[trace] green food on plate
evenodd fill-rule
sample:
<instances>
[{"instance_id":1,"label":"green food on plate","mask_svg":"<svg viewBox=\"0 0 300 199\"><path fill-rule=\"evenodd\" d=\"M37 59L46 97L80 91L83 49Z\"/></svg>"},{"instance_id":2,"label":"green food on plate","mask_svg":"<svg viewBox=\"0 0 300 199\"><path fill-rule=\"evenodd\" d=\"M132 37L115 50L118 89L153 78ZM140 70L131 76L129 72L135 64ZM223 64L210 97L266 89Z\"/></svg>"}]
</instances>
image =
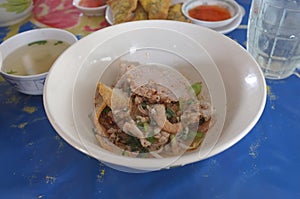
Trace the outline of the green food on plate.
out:
<instances>
[{"instance_id":1,"label":"green food on plate","mask_svg":"<svg viewBox=\"0 0 300 199\"><path fill-rule=\"evenodd\" d=\"M6 3L2 3L0 4L0 8L2 8L6 9L7 12L14 12L18 14L23 12L30 7L31 3L31 0L7 0L7 2Z\"/></svg>"}]
</instances>

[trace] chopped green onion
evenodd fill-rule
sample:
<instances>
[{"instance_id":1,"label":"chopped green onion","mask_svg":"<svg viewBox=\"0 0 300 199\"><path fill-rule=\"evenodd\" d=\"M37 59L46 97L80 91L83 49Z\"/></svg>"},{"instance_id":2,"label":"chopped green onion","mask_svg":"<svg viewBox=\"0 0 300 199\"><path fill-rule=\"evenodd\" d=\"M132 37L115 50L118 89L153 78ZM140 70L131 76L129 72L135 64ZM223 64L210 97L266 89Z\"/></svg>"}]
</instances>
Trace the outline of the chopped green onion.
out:
<instances>
[{"instance_id":1,"label":"chopped green onion","mask_svg":"<svg viewBox=\"0 0 300 199\"><path fill-rule=\"evenodd\" d=\"M139 121L137 123L137 127L141 130L145 129L144 128L144 123L143 123Z\"/></svg>"},{"instance_id":2,"label":"chopped green onion","mask_svg":"<svg viewBox=\"0 0 300 199\"><path fill-rule=\"evenodd\" d=\"M57 41L57 42L53 44L55 45L63 44L63 41Z\"/></svg>"},{"instance_id":3,"label":"chopped green onion","mask_svg":"<svg viewBox=\"0 0 300 199\"><path fill-rule=\"evenodd\" d=\"M198 131L196 132L189 132L188 136L190 140L192 137L192 139L195 138L199 139L203 137L204 133L203 135L203 132Z\"/></svg>"},{"instance_id":4,"label":"chopped green onion","mask_svg":"<svg viewBox=\"0 0 300 199\"><path fill-rule=\"evenodd\" d=\"M147 108L147 103L143 101L141 104L142 108L145 109Z\"/></svg>"},{"instance_id":5,"label":"chopped green onion","mask_svg":"<svg viewBox=\"0 0 300 199\"><path fill-rule=\"evenodd\" d=\"M148 123L145 122L143 125L144 129L144 132L148 132L149 131L149 127Z\"/></svg>"},{"instance_id":6,"label":"chopped green onion","mask_svg":"<svg viewBox=\"0 0 300 199\"><path fill-rule=\"evenodd\" d=\"M195 137L198 138L202 138L203 136L203 132L197 131L199 132L197 132Z\"/></svg>"},{"instance_id":7,"label":"chopped green onion","mask_svg":"<svg viewBox=\"0 0 300 199\"><path fill-rule=\"evenodd\" d=\"M110 107L107 106L103 109L102 114L106 114L111 111Z\"/></svg>"},{"instance_id":8,"label":"chopped green onion","mask_svg":"<svg viewBox=\"0 0 300 199\"><path fill-rule=\"evenodd\" d=\"M34 42L28 44L28 46L37 45L45 45L47 42L47 40L43 40Z\"/></svg>"},{"instance_id":9,"label":"chopped green onion","mask_svg":"<svg viewBox=\"0 0 300 199\"><path fill-rule=\"evenodd\" d=\"M16 74L17 72L18 71L11 70L6 72L8 74Z\"/></svg>"},{"instance_id":10,"label":"chopped green onion","mask_svg":"<svg viewBox=\"0 0 300 199\"><path fill-rule=\"evenodd\" d=\"M183 99L180 98L179 101L179 110L182 111L183 109Z\"/></svg>"},{"instance_id":11,"label":"chopped green onion","mask_svg":"<svg viewBox=\"0 0 300 199\"><path fill-rule=\"evenodd\" d=\"M148 137L147 139L151 144L155 143L156 139L154 136L150 136L152 137Z\"/></svg>"},{"instance_id":12,"label":"chopped green onion","mask_svg":"<svg viewBox=\"0 0 300 199\"><path fill-rule=\"evenodd\" d=\"M142 122L141 121L137 121L137 126L139 127L143 127L144 126Z\"/></svg>"},{"instance_id":13,"label":"chopped green onion","mask_svg":"<svg viewBox=\"0 0 300 199\"><path fill-rule=\"evenodd\" d=\"M134 151L138 150L139 147L141 147L140 143L138 139L138 138L131 136L130 135L126 141L126 144L130 146L132 150L130 151ZM129 133L132 135L130 132Z\"/></svg>"},{"instance_id":14,"label":"chopped green onion","mask_svg":"<svg viewBox=\"0 0 300 199\"><path fill-rule=\"evenodd\" d=\"M137 127L141 130L145 132L148 132L149 130L149 124L147 122L143 122L139 121L137 123Z\"/></svg>"},{"instance_id":15,"label":"chopped green onion","mask_svg":"<svg viewBox=\"0 0 300 199\"><path fill-rule=\"evenodd\" d=\"M176 143L176 140L174 135L172 135L174 134L170 135L170 139L171 145Z\"/></svg>"},{"instance_id":16,"label":"chopped green onion","mask_svg":"<svg viewBox=\"0 0 300 199\"><path fill-rule=\"evenodd\" d=\"M166 113L167 119L169 119L173 117L177 117L176 116L175 112L171 109L172 108L166 107Z\"/></svg>"},{"instance_id":17,"label":"chopped green onion","mask_svg":"<svg viewBox=\"0 0 300 199\"><path fill-rule=\"evenodd\" d=\"M196 96L197 96L201 93L202 87L202 83L198 82L198 83L191 84L193 85L191 86Z\"/></svg>"}]
</instances>

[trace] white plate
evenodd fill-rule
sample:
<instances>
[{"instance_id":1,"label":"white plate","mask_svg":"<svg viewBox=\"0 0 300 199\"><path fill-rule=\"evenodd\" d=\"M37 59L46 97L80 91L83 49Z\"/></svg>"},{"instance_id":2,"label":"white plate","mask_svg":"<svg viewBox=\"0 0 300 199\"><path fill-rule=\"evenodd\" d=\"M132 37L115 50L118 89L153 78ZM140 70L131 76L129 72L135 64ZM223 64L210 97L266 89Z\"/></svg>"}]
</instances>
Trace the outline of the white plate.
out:
<instances>
[{"instance_id":1,"label":"white plate","mask_svg":"<svg viewBox=\"0 0 300 199\"><path fill-rule=\"evenodd\" d=\"M240 25L244 15L245 15L245 9L241 6L240 5L240 10L239 14L235 20L229 24L225 26L216 28L211 28L211 29L221 33L224 34L226 34L232 31L238 27ZM113 25L113 18L111 9L108 5L105 12L105 18L107 22L111 25ZM182 2L186 2L183 0L179 0L175 1L173 0L172 3L172 4L176 4Z\"/></svg>"},{"instance_id":2,"label":"white plate","mask_svg":"<svg viewBox=\"0 0 300 199\"><path fill-rule=\"evenodd\" d=\"M227 96L227 110L225 123L220 137L214 148L210 151L206 158L213 156L227 149L236 143L245 136L252 129L259 119L263 111L266 100L266 85L264 77L258 65L245 49L229 38L219 33L206 28L187 23L183 23L172 21L160 21L151 20L140 22L133 22L106 28L94 33L90 37L82 38L86 41L76 43L66 51L63 56L59 57L51 69L46 80L43 98L45 110L51 124L58 133L64 140L77 149L87 154L88 152L80 140L75 128L72 115L72 99L73 85L84 58L87 57L89 52L81 49L90 49L95 45L95 40L112 36L129 29L150 27L157 28L162 27L184 33L198 42L206 49L216 64L223 78ZM227 49L225 54L223 49ZM182 163L178 162L179 166Z\"/></svg>"},{"instance_id":3,"label":"white plate","mask_svg":"<svg viewBox=\"0 0 300 199\"><path fill-rule=\"evenodd\" d=\"M115 27L120 30L118 35L111 34L107 40L104 31L100 31L92 36L88 36L86 40L78 41L86 44L87 39L94 41L94 45L89 48L84 48L84 51L89 53L83 62L75 80L72 102L75 127L80 138L91 156L107 163L118 164L125 167L149 170L158 170L162 168L178 165L186 164L204 159L214 146L220 135L224 124L226 112L226 96L225 89L222 78L215 64L202 46L191 38L184 35L176 31L165 28L141 27L133 27L125 24L121 28ZM207 98L211 103L215 110L214 119L214 124L208 131L200 148L189 155L177 156L170 158L158 159L154 158L148 159L134 158L116 155L105 150L100 147L94 134L94 126L91 121L91 115L94 111L94 99L98 81L100 77L107 84L112 84L119 75L118 70L121 61L126 61L143 64L161 64L169 66L181 73L187 82L194 83L199 81L204 82L203 87L207 94ZM77 48L78 51L83 51L83 49ZM179 90L179 85L175 87Z\"/></svg>"}]
</instances>

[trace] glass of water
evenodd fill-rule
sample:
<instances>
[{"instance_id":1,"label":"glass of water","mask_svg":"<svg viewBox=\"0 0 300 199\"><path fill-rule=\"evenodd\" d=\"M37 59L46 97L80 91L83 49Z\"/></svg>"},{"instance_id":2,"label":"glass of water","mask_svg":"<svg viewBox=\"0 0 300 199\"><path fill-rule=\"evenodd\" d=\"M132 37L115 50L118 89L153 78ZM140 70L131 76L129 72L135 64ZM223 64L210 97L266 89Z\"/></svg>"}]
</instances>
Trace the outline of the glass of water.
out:
<instances>
[{"instance_id":1,"label":"glass of water","mask_svg":"<svg viewBox=\"0 0 300 199\"><path fill-rule=\"evenodd\" d=\"M300 58L300 0L253 0L250 11L247 36L247 49L249 52L256 60L260 66L266 78L271 79L281 79L286 78L295 73L299 78Z\"/></svg>"}]
</instances>

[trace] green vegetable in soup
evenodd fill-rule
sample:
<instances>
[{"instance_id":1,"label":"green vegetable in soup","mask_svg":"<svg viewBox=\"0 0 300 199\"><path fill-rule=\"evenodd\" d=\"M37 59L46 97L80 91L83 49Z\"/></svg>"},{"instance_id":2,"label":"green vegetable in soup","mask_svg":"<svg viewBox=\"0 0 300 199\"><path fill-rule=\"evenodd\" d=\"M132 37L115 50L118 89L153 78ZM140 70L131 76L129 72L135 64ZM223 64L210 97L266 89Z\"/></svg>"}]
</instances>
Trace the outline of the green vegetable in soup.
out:
<instances>
[{"instance_id":1,"label":"green vegetable in soup","mask_svg":"<svg viewBox=\"0 0 300 199\"><path fill-rule=\"evenodd\" d=\"M188 137L186 138L191 139L196 139L196 140L200 139L204 136L203 132L198 131L196 132L190 132L188 133Z\"/></svg>"},{"instance_id":2,"label":"green vegetable in soup","mask_svg":"<svg viewBox=\"0 0 300 199\"><path fill-rule=\"evenodd\" d=\"M176 117L176 113L171 109L172 108L166 107L166 115L167 119L171 119L170 118Z\"/></svg>"},{"instance_id":3,"label":"green vegetable in soup","mask_svg":"<svg viewBox=\"0 0 300 199\"><path fill-rule=\"evenodd\" d=\"M53 44L55 45L63 44L63 41L57 41L57 42Z\"/></svg>"},{"instance_id":4,"label":"green vegetable in soup","mask_svg":"<svg viewBox=\"0 0 300 199\"><path fill-rule=\"evenodd\" d=\"M45 45L47 42L47 40L43 40L34 42L28 44L28 46L37 45Z\"/></svg>"},{"instance_id":5,"label":"green vegetable in soup","mask_svg":"<svg viewBox=\"0 0 300 199\"><path fill-rule=\"evenodd\" d=\"M198 138L202 138L204 134L202 133L204 132L198 132L200 131L197 132L195 137Z\"/></svg>"},{"instance_id":6,"label":"green vegetable in soup","mask_svg":"<svg viewBox=\"0 0 300 199\"><path fill-rule=\"evenodd\" d=\"M146 122L139 122L141 121L137 122L137 126L140 130L144 132L148 132L149 130L149 124Z\"/></svg>"},{"instance_id":7,"label":"green vegetable in soup","mask_svg":"<svg viewBox=\"0 0 300 199\"><path fill-rule=\"evenodd\" d=\"M106 114L111 111L111 108L107 106L103 109L102 114Z\"/></svg>"},{"instance_id":8,"label":"green vegetable in soup","mask_svg":"<svg viewBox=\"0 0 300 199\"><path fill-rule=\"evenodd\" d=\"M5 73L10 74L16 74L18 72L14 70L10 70Z\"/></svg>"},{"instance_id":9,"label":"green vegetable in soup","mask_svg":"<svg viewBox=\"0 0 300 199\"><path fill-rule=\"evenodd\" d=\"M141 104L142 108L145 109L147 108L147 103L143 101Z\"/></svg>"},{"instance_id":10,"label":"green vegetable in soup","mask_svg":"<svg viewBox=\"0 0 300 199\"><path fill-rule=\"evenodd\" d=\"M149 130L149 124L145 122L143 125L144 129L144 132L148 132Z\"/></svg>"},{"instance_id":11,"label":"green vegetable in soup","mask_svg":"<svg viewBox=\"0 0 300 199\"><path fill-rule=\"evenodd\" d=\"M131 150L129 151L139 151L143 153L149 152L148 151L148 149L143 147L139 141L139 139L133 136L129 136L127 140L126 139L126 143L129 147L130 145Z\"/></svg>"},{"instance_id":12,"label":"green vegetable in soup","mask_svg":"<svg viewBox=\"0 0 300 199\"><path fill-rule=\"evenodd\" d=\"M156 142L156 138L153 136L149 137L146 139L152 144Z\"/></svg>"}]
</instances>

